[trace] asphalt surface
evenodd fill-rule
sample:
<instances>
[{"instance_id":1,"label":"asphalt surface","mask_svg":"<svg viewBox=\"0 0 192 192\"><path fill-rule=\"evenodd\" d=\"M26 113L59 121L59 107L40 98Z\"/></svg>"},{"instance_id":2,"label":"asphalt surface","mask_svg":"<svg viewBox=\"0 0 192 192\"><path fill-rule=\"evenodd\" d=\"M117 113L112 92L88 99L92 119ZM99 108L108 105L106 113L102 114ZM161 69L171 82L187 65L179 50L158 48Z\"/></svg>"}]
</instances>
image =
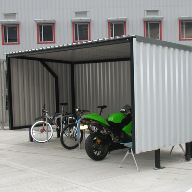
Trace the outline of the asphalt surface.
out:
<instances>
[{"instance_id":1,"label":"asphalt surface","mask_svg":"<svg viewBox=\"0 0 192 192\"><path fill-rule=\"evenodd\" d=\"M29 136L28 129L16 130L9 130L6 126L4 130L0 130L0 192L26 192L37 191L66 192L64 191L73 192L125 192L129 191L134 192L163 192L167 191L172 192L181 192L192 191L192 161L186 162L184 154L179 146L175 146L171 156L169 155L171 148L161 149L161 166L166 168L156 170L154 168L155 164L154 155L154 151L147 152L135 155L140 172L137 172L132 156L130 155L126 158L122 168L118 167L126 152L126 149L122 149L113 151L102 161L92 161L87 155L84 149L84 144L81 145L81 149L67 150L60 144L60 140L56 137L56 133L54 133L54 137L47 143L29 142Z\"/></svg>"}]
</instances>

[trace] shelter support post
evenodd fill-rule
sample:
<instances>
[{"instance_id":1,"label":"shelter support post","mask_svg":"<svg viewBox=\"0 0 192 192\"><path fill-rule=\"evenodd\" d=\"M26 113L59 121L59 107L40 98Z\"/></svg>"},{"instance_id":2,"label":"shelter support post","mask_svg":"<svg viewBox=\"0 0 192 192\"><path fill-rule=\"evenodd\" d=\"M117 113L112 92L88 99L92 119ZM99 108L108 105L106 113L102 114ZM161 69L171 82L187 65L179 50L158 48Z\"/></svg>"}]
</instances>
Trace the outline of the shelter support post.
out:
<instances>
[{"instance_id":1,"label":"shelter support post","mask_svg":"<svg viewBox=\"0 0 192 192\"><path fill-rule=\"evenodd\" d=\"M11 80L11 72L10 59L7 55L6 57L7 71L7 77L8 93L8 105L9 121L9 129L12 130L13 128L13 115L12 111L13 113L12 104L12 95Z\"/></svg>"},{"instance_id":2,"label":"shelter support post","mask_svg":"<svg viewBox=\"0 0 192 192\"><path fill-rule=\"evenodd\" d=\"M5 129L4 128L4 123L5 122L1 121L1 130Z\"/></svg>"},{"instance_id":3,"label":"shelter support post","mask_svg":"<svg viewBox=\"0 0 192 192\"><path fill-rule=\"evenodd\" d=\"M190 142L190 151L191 153L190 154L192 159L192 142Z\"/></svg>"},{"instance_id":4,"label":"shelter support post","mask_svg":"<svg viewBox=\"0 0 192 192\"><path fill-rule=\"evenodd\" d=\"M161 168L160 163L160 149L156 150L155 151L155 168L160 169Z\"/></svg>"},{"instance_id":5,"label":"shelter support post","mask_svg":"<svg viewBox=\"0 0 192 192\"><path fill-rule=\"evenodd\" d=\"M40 62L47 70L54 78L55 80L55 92L56 102L55 100L56 104L56 113L59 113L59 91L58 78L57 74L43 61L41 60Z\"/></svg>"},{"instance_id":6,"label":"shelter support post","mask_svg":"<svg viewBox=\"0 0 192 192\"><path fill-rule=\"evenodd\" d=\"M57 138L60 138L60 130L59 129L55 130L57 131Z\"/></svg>"},{"instance_id":7,"label":"shelter support post","mask_svg":"<svg viewBox=\"0 0 192 192\"><path fill-rule=\"evenodd\" d=\"M185 146L185 157L186 161L190 161L190 159L192 156L192 142L188 142L190 143L186 143Z\"/></svg>"},{"instance_id":8,"label":"shelter support post","mask_svg":"<svg viewBox=\"0 0 192 192\"><path fill-rule=\"evenodd\" d=\"M74 64L71 64L71 88L72 102L72 113L75 113L75 106L76 108L75 99L75 82L74 78L75 80L74 71Z\"/></svg>"},{"instance_id":9,"label":"shelter support post","mask_svg":"<svg viewBox=\"0 0 192 192\"><path fill-rule=\"evenodd\" d=\"M33 142L33 139L31 135L31 126L29 129L29 141L32 142Z\"/></svg>"}]
</instances>

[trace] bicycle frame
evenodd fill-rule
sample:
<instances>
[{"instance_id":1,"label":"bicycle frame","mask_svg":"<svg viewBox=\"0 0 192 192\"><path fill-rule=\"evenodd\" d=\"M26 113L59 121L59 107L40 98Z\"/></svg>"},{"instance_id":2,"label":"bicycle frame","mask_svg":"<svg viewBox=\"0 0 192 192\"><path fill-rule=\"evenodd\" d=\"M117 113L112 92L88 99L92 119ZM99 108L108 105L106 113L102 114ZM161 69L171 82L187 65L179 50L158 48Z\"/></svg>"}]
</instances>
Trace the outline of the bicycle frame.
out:
<instances>
[{"instance_id":1,"label":"bicycle frame","mask_svg":"<svg viewBox=\"0 0 192 192\"><path fill-rule=\"evenodd\" d=\"M80 142L81 144L80 139L80 132L81 130L85 131L85 129L88 129L88 125L87 128L82 129L81 127L81 123L79 122L81 122L81 118L84 112L90 112L87 110L82 110L80 113L79 118L76 123L77 123L77 135L79 150L80 148ZM84 134L83 137L85 137L85 132L82 134ZM76 111L78 109L77 107Z\"/></svg>"}]
</instances>

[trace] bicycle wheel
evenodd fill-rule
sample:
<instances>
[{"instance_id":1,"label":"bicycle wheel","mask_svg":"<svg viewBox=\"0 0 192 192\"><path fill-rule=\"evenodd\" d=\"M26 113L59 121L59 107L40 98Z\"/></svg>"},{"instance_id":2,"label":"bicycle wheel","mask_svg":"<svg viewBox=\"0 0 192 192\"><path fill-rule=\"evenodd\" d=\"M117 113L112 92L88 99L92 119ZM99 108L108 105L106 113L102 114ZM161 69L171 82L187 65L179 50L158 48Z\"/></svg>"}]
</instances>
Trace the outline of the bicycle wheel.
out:
<instances>
[{"instance_id":1,"label":"bicycle wheel","mask_svg":"<svg viewBox=\"0 0 192 192\"><path fill-rule=\"evenodd\" d=\"M31 135L32 137L35 141L43 143L48 141L52 138L53 134L53 130L51 125L48 123L44 121L38 121L32 125L31 130Z\"/></svg>"},{"instance_id":2,"label":"bicycle wheel","mask_svg":"<svg viewBox=\"0 0 192 192\"><path fill-rule=\"evenodd\" d=\"M62 129L60 137L61 144L62 144L64 148L71 149L76 149L74 148L78 147L79 143L77 135L77 125L75 122L74 124L70 124L68 125L63 129ZM83 136L83 131L81 130L79 135L80 143L82 142Z\"/></svg>"}]
</instances>

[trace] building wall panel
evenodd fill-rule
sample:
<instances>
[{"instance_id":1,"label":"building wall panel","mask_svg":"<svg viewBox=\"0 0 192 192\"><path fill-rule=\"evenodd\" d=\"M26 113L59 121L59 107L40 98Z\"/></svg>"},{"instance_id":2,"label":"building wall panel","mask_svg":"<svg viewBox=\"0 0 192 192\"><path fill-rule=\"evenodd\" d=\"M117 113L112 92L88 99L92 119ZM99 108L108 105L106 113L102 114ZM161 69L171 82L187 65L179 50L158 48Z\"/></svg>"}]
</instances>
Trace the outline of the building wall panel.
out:
<instances>
[{"instance_id":1,"label":"building wall panel","mask_svg":"<svg viewBox=\"0 0 192 192\"><path fill-rule=\"evenodd\" d=\"M145 15L145 10L149 10L151 9L160 11L160 16L164 16L162 23L162 40L192 46L192 41L179 41L179 22L178 18L181 16L190 16L191 14L192 0L182 0L184 1L174 0L165 1L137 0L132 1L130 0L107 0L103 1L87 0L80 0L82 1L72 0L43 1L35 0L31 1L21 0L1 0L0 15L0 20L4 20L3 15L5 13L17 13L17 19L20 23L20 45L8 45L0 47L0 58L5 59L4 53L8 53L16 51L32 49L49 46L53 46L63 44L72 44L72 26L71 19L75 17L75 11L88 11L87 15L91 20L91 39L93 40L105 38L108 38L108 29L107 20L108 18L127 17L126 30L126 35L133 34L143 36L144 34L143 19ZM55 44L37 44L37 28L34 19L55 19L56 22L55 27L55 35L56 39Z\"/></svg>"},{"instance_id":2,"label":"building wall panel","mask_svg":"<svg viewBox=\"0 0 192 192\"><path fill-rule=\"evenodd\" d=\"M191 52L182 50L175 48L164 47L159 45L153 45L148 43L138 42L134 39L134 77L135 83L134 87L135 91L135 121L136 143L136 152L138 153L175 145L181 143L192 141L192 132L190 132L190 125L192 122L190 115L192 111L191 107L192 103L190 99L192 95L192 87L190 83L192 79L191 75L192 69L191 60L192 54Z\"/></svg>"},{"instance_id":3,"label":"building wall panel","mask_svg":"<svg viewBox=\"0 0 192 192\"><path fill-rule=\"evenodd\" d=\"M86 109L90 111L90 113L99 113L99 110L97 108L98 105L107 105L107 107L102 115L102 116L107 117L109 114L118 112L125 104L129 104L131 107L131 91L130 62L126 61L121 62L100 63L88 64L79 64L75 66L75 82L76 88L75 86L76 96L76 105L82 109Z\"/></svg>"}]
</instances>

